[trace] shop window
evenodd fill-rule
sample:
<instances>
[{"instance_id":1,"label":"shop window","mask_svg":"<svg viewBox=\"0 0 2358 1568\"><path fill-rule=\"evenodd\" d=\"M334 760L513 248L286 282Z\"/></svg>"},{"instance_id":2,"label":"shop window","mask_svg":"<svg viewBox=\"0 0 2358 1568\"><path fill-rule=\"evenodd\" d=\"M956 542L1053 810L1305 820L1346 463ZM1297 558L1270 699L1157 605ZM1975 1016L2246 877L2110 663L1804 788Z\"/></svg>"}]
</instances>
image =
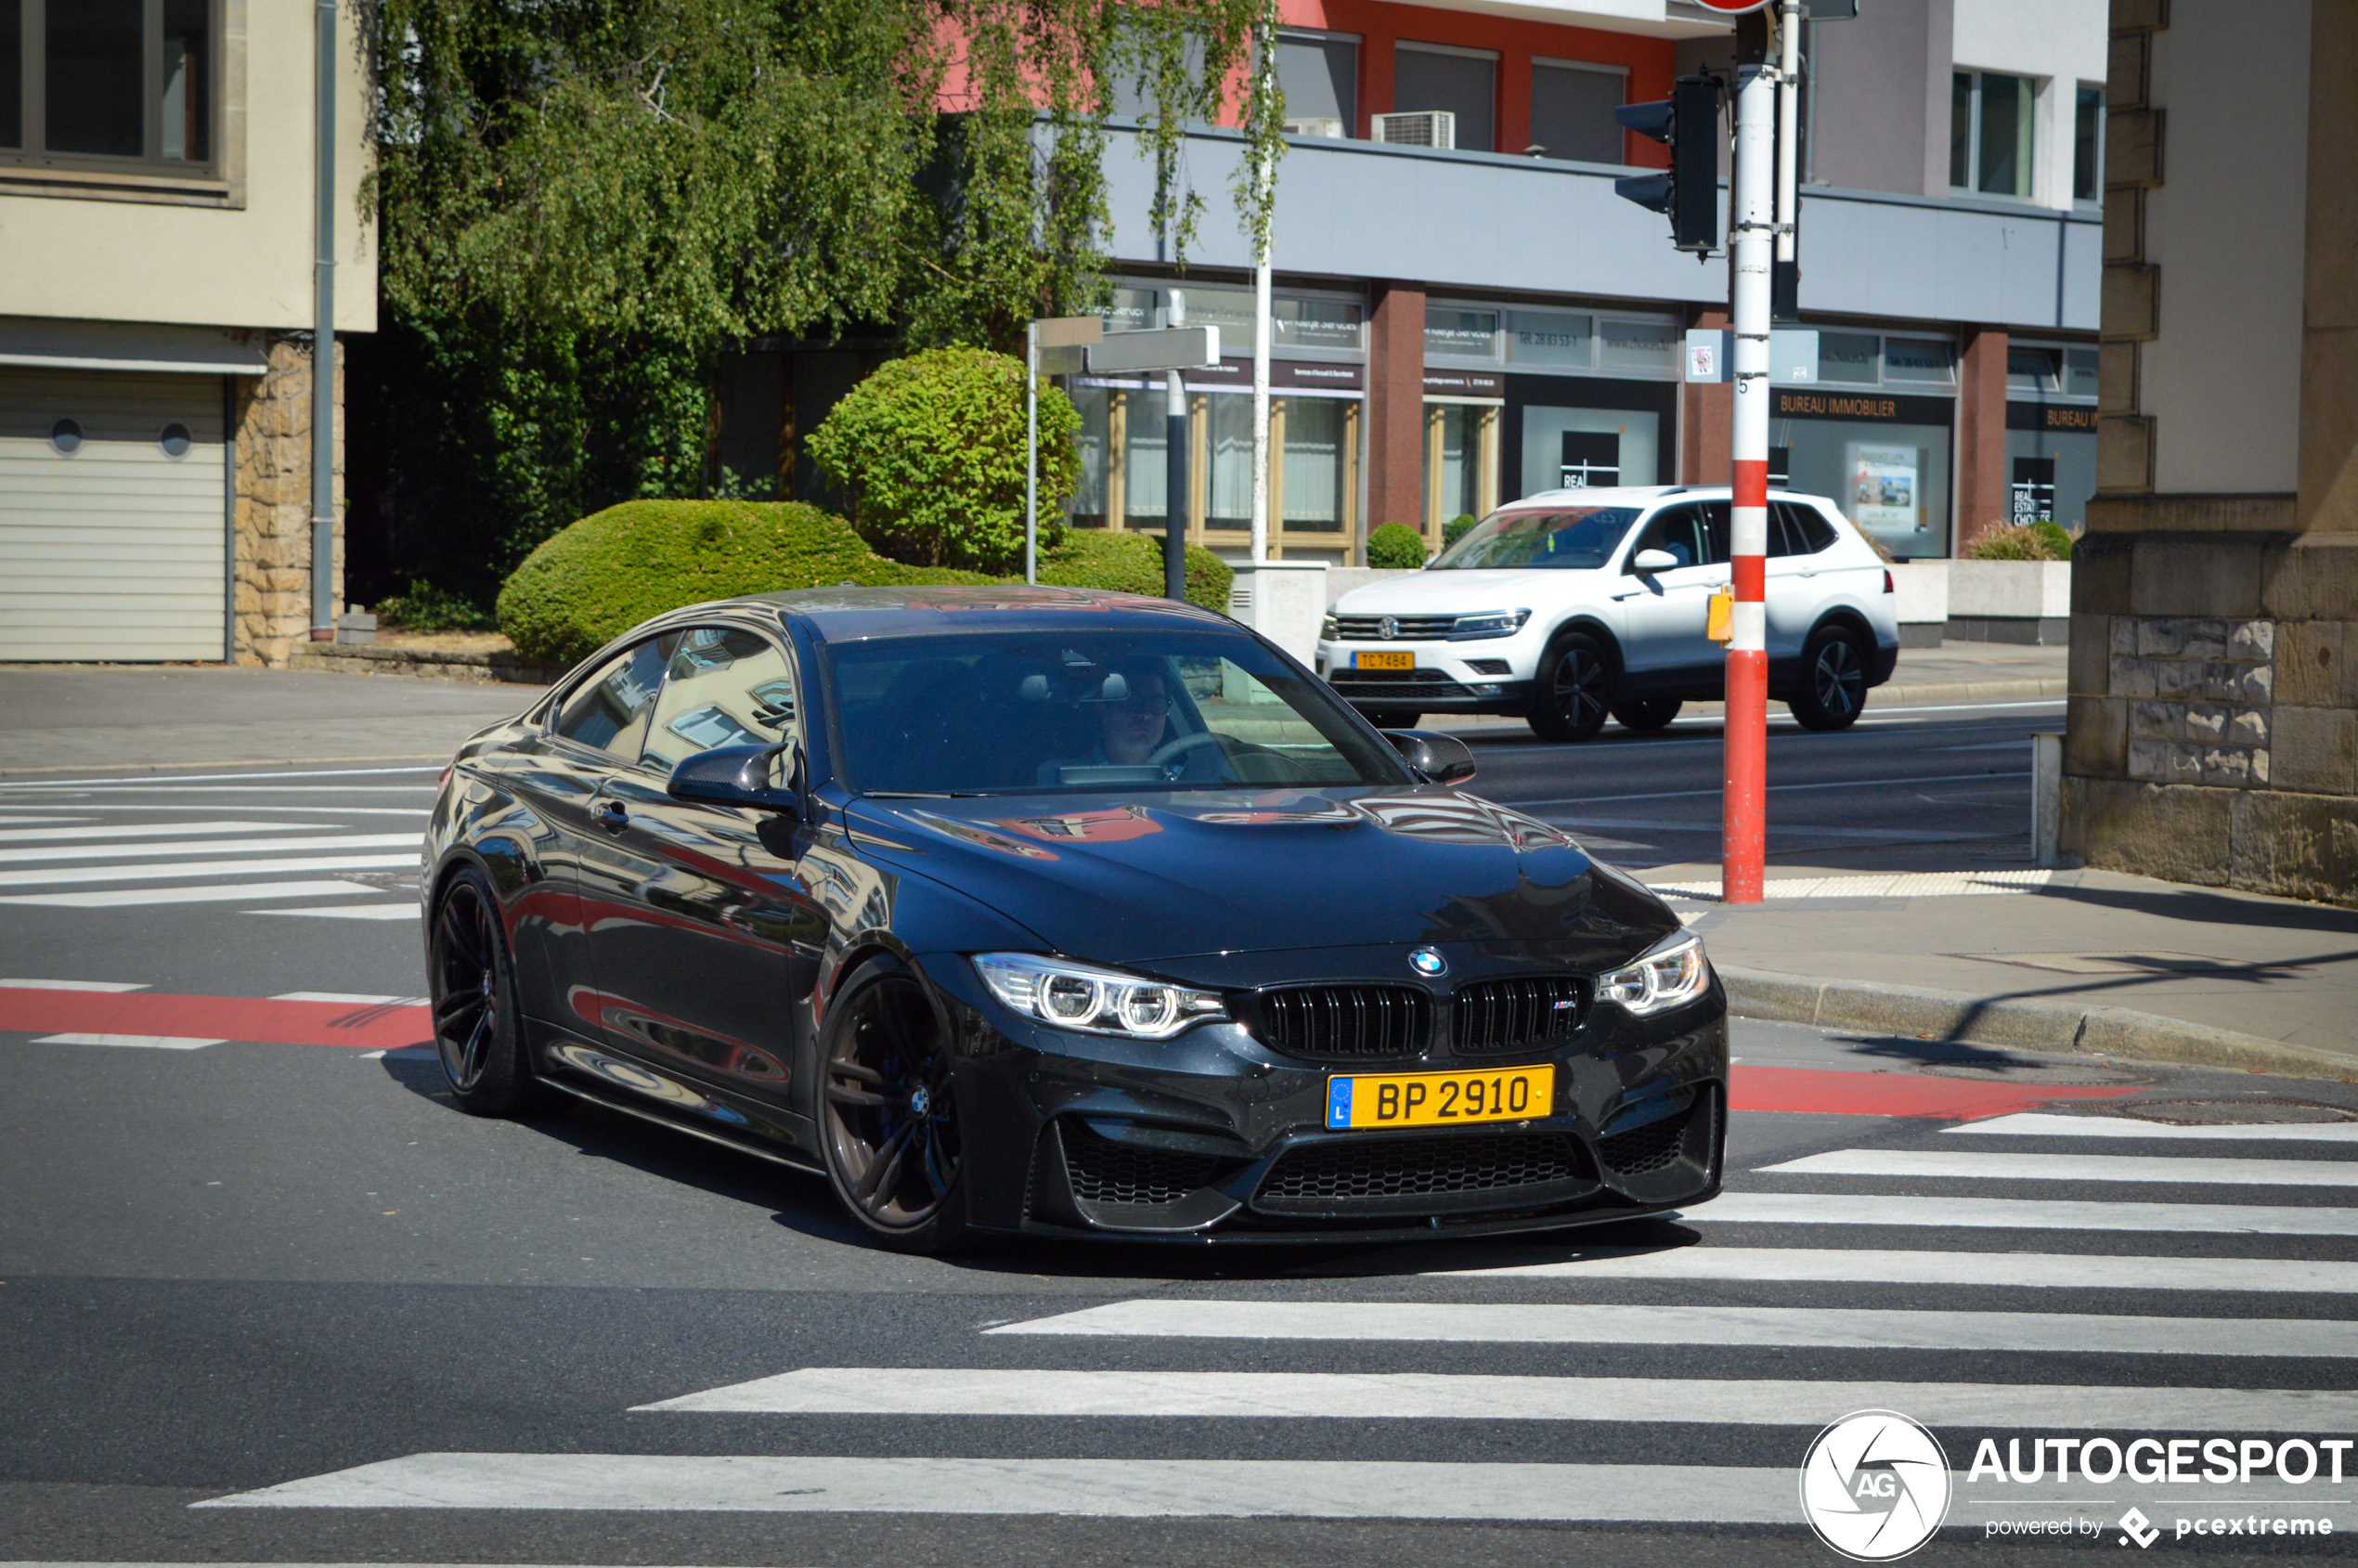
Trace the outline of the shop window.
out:
<instances>
[{"instance_id":1,"label":"shop window","mask_svg":"<svg viewBox=\"0 0 2358 1568\"><path fill-rule=\"evenodd\" d=\"M1623 130L1612 112L1626 101L1626 70L1577 63L1535 60L1532 69L1530 146L1522 150L1549 158L1619 165L1626 162Z\"/></svg>"},{"instance_id":2,"label":"shop window","mask_svg":"<svg viewBox=\"0 0 2358 1568\"><path fill-rule=\"evenodd\" d=\"M2061 353L2054 349L2009 345L2007 358L2007 382L2009 394L2020 393L2043 394L2060 391L2061 370Z\"/></svg>"},{"instance_id":3,"label":"shop window","mask_svg":"<svg viewBox=\"0 0 2358 1568\"><path fill-rule=\"evenodd\" d=\"M1682 333L1669 323L1603 319L1599 323L1599 363L1601 368L1649 370L1667 375L1677 373Z\"/></svg>"},{"instance_id":4,"label":"shop window","mask_svg":"<svg viewBox=\"0 0 2358 1568\"><path fill-rule=\"evenodd\" d=\"M1567 431L1561 434L1558 484L1564 488L1613 487L1623 484L1621 440L1617 432Z\"/></svg>"},{"instance_id":5,"label":"shop window","mask_svg":"<svg viewBox=\"0 0 2358 1568\"><path fill-rule=\"evenodd\" d=\"M1108 514L1112 411L1115 395L1105 387L1069 384L1067 393L1082 421L1076 441L1080 461L1079 478L1068 520L1076 526L1105 527Z\"/></svg>"},{"instance_id":6,"label":"shop window","mask_svg":"<svg viewBox=\"0 0 2358 1568\"><path fill-rule=\"evenodd\" d=\"M1277 348L1325 350L1355 353L1364 351L1364 305L1356 301L1277 296L1272 302L1273 343Z\"/></svg>"},{"instance_id":7,"label":"shop window","mask_svg":"<svg viewBox=\"0 0 2358 1568\"><path fill-rule=\"evenodd\" d=\"M2064 392L2067 396L2093 398L2099 395L2099 353L2093 348L2066 350L2064 356Z\"/></svg>"},{"instance_id":8,"label":"shop window","mask_svg":"<svg viewBox=\"0 0 2358 1568\"><path fill-rule=\"evenodd\" d=\"M2099 201L2102 193L2102 162L2104 120L2104 89L2100 86L2080 85L2077 90L2074 128L2073 201L2089 204Z\"/></svg>"},{"instance_id":9,"label":"shop window","mask_svg":"<svg viewBox=\"0 0 2358 1568\"><path fill-rule=\"evenodd\" d=\"M1208 467L1205 525L1210 528L1250 529L1251 517L1252 469L1252 398L1247 394L1214 394L1208 396L1203 425Z\"/></svg>"},{"instance_id":10,"label":"shop window","mask_svg":"<svg viewBox=\"0 0 2358 1568\"><path fill-rule=\"evenodd\" d=\"M1402 43L1395 45L1393 112L1445 110L1456 115L1455 147L1461 150L1494 150L1496 54L1436 45Z\"/></svg>"},{"instance_id":11,"label":"shop window","mask_svg":"<svg viewBox=\"0 0 2358 1568\"><path fill-rule=\"evenodd\" d=\"M1950 183L1958 192L2029 199L2032 193L2033 123L2037 87L2031 79L1999 72L1952 72Z\"/></svg>"},{"instance_id":12,"label":"shop window","mask_svg":"<svg viewBox=\"0 0 2358 1568\"><path fill-rule=\"evenodd\" d=\"M1354 38L1280 32L1276 45L1277 72L1288 122L1331 120L1337 122L1344 137L1357 135L1357 105L1358 44Z\"/></svg>"},{"instance_id":13,"label":"shop window","mask_svg":"<svg viewBox=\"0 0 2358 1568\"><path fill-rule=\"evenodd\" d=\"M1651 485L1658 482L1661 419L1652 410L1605 408L1578 408L1534 403L1523 406L1521 415L1520 497L1565 488L1592 488L1621 485Z\"/></svg>"},{"instance_id":14,"label":"shop window","mask_svg":"<svg viewBox=\"0 0 2358 1568\"><path fill-rule=\"evenodd\" d=\"M1949 552L1951 429L1948 424L1904 424L1833 419L1772 418L1770 442L1788 448L1792 490L1827 497L1859 527L1900 559L1946 556Z\"/></svg>"},{"instance_id":15,"label":"shop window","mask_svg":"<svg viewBox=\"0 0 2358 1568\"><path fill-rule=\"evenodd\" d=\"M1168 492L1166 394L1160 390L1131 390L1121 393L1124 412L1122 510L1127 527L1160 529L1166 524Z\"/></svg>"},{"instance_id":16,"label":"shop window","mask_svg":"<svg viewBox=\"0 0 2358 1568\"><path fill-rule=\"evenodd\" d=\"M1281 519L1289 530L1341 533L1346 523L1345 485L1349 405L1341 399L1296 397L1284 400Z\"/></svg>"},{"instance_id":17,"label":"shop window","mask_svg":"<svg viewBox=\"0 0 2358 1568\"><path fill-rule=\"evenodd\" d=\"M1425 331L1425 353L1428 357L1497 359L1497 312L1427 306Z\"/></svg>"},{"instance_id":18,"label":"shop window","mask_svg":"<svg viewBox=\"0 0 2358 1568\"><path fill-rule=\"evenodd\" d=\"M2049 519L2075 531L2084 526L2087 503L2094 493L2096 475L2096 436L2092 430L2048 427L2042 419L2028 428L2015 428L2013 420L2005 435L2010 484L2010 516L2018 524Z\"/></svg>"},{"instance_id":19,"label":"shop window","mask_svg":"<svg viewBox=\"0 0 2358 1568\"><path fill-rule=\"evenodd\" d=\"M1871 385L1879 383L1880 340L1873 334L1829 331L1820 332L1820 380Z\"/></svg>"},{"instance_id":20,"label":"shop window","mask_svg":"<svg viewBox=\"0 0 2358 1568\"><path fill-rule=\"evenodd\" d=\"M1483 517L1495 509L1500 422L1498 406L1482 403L1432 402L1427 404L1427 482L1426 531L1436 549L1447 524L1461 516Z\"/></svg>"},{"instance_id":21,"label":"shop window","mask_svg":"<svg viewBox=\"0 0 2358 1568\"><path fill-rule=\"evenodd\" d=\"M1519 366L1587 369L1591 361L1593 319L1587 315L1541 311L1517 311L1509 313L1508 358Z\"/></svg>"},{"instance_id":22,"label":"shop window","mask_svg":"<svg viewBox=\"0 0 2358 1568\"><path fill-rule=\"evenodd\" d=\"M139 161L187 169L213 161L215 84L215 0L0 0L0 147L43 160Z\"/></svg>"},{"instance_id":23,"label":"shop window","mask_svg":"<svg viewBox=\"0 0 2358 1568\"><path fill-rule=\"evenodd\" d=\"M1954 343L1946 341L1888 337L1884 340L1884 382L1954 386L1956 378Z\"/></svg>"}]
</instances>

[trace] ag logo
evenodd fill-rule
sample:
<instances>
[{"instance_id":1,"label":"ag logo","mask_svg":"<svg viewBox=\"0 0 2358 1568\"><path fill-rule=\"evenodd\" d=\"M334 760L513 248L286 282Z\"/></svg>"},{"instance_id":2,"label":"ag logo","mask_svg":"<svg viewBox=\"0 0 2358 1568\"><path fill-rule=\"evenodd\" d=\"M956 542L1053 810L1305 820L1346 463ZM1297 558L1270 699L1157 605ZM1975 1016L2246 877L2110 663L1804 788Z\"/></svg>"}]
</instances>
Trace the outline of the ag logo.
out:
<instances>
[{"instance_id":1,"label":"ag logo","mask_svg":"<svg viewBox=\"0 0 2358 1568\"><path fill-rule=\"evenodd\" d=\"M1869 1409L1849 1415L1825 1428L1812 1444L1801 1470L1800 1493L1804 1515L1820 1538L1838 1553L1854 1561L1879 1562L1902 1558L1927 1541L1942 1523L1951 1498L1951 1478L1945 1454L1930 1431L1902 1414Z\"/></svg>"}]
</instances>

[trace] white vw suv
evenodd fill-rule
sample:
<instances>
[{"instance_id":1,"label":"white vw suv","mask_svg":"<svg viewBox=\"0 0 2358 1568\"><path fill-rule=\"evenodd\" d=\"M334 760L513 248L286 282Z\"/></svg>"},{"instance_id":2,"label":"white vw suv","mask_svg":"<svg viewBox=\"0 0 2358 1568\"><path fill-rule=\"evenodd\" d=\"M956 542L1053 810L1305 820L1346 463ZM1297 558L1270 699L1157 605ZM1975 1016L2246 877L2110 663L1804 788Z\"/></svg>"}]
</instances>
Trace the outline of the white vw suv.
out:
<instances>
[{"instance_id":1,"label":"white vw suv","mask_svg":"<svg viewBox=\"0 0 2358 1568\"><path fill-rule=\"evenodd\" d=\"M1724 692L1724 649L1706 636L1709 599L1730 584L1730 490L1726 486L1563 489L1528 497L1493 513L1422 569L1344 594L1326 618L1316 654L1317 672L1380 728L1409 728L1423 712L1515 714L1551 742L1591 738L1610 716L1632 730L1656 731L1671 722L1685 701L1720 701ZM1765 590L1771 693L1810 729L1842 730L1858 718L1869 689L1888 680L1898 660L1895 584L1881 557L1828 499L1772 490Z\"/></svg>"}]
</instances>

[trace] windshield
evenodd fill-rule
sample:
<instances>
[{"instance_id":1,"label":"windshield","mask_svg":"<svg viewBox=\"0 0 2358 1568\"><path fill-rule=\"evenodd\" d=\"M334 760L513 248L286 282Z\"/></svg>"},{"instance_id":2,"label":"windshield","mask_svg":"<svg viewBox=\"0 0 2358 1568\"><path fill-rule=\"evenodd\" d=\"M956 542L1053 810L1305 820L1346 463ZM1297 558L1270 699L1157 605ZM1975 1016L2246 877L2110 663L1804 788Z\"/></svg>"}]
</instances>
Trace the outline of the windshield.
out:
<instances>
[{"instance_id":1,"label":"windshield","mask_svg":"<svg viewBox=\"0 0 2358 1568\"><path fill-rule=\"evenodd\" d=\"M1196 789L1273 784L1406 784L1413 780L1391 748L1366 732L1324 687L1293 672L1250 638L1220 633L1069 631L885 638L831 646L826 656L845 766L853 787L870 795L948 795Z\"/></svg>"},{"instance_id":2,"label":"windshield","mask_svg":"<svg viewBox=\"0 0 2358 1568\"><path fill-rule=\"evenodd\" d=\"M1483 521L1432 562L1427 569L1531 568L1593 569L1603 567L1639 512L1631 507L1594 507L1539 512L1500 512Z\"/></svg>"}]
</instances>

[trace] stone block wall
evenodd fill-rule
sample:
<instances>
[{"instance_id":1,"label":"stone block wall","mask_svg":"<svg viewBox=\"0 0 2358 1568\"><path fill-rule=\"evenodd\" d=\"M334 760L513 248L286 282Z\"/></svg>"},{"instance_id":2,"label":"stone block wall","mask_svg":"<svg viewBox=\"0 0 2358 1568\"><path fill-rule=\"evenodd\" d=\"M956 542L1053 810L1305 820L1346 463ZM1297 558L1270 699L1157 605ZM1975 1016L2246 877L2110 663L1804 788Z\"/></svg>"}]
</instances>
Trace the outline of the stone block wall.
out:
<instances>
[{"instance_id":1,"label":"stone block wall","mask_svg":"<svg viewBox=\"0 0 2358 1568\"><path fill-rule=\"evenodd\" d=\"M236 654L239 664L285 667L310 641L312 355L308 340L290 337L273 343L264 376L240 379L235 422ZM336 538L335 611L343 610L343 525L344 471L343 373L339 363L335 387L337 416L334 449Z\"/></svg>"}]
</instances>

